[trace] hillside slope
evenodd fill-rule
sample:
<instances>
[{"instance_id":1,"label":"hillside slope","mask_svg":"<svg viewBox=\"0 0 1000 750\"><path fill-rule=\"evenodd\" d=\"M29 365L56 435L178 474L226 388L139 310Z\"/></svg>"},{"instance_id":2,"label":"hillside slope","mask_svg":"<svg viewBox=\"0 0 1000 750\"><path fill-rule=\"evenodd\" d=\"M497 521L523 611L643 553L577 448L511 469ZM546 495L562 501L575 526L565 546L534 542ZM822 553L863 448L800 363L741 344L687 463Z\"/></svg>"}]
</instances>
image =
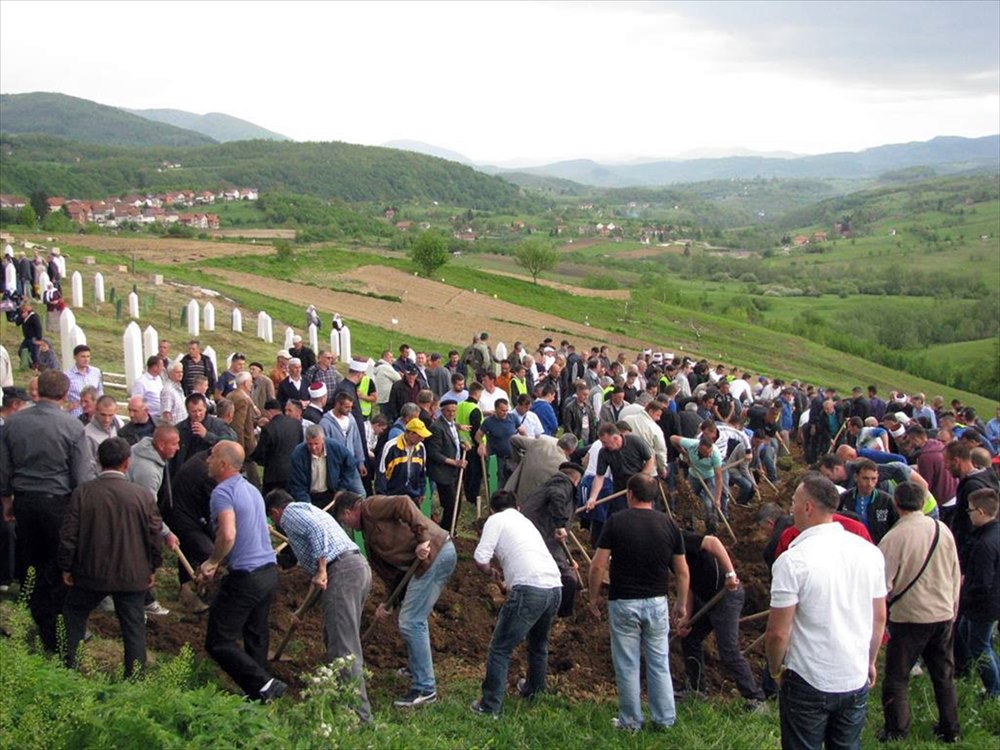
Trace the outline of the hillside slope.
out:
<instances>
[{"instance_id":1,"label":"hillside slope","mask_svg":"<svg viewBox=\"0 0 1000 750\"><path fill-rule=\"evenodd\" d=\"M57 93L39 92L26 94L0 94L0 131L7 133L35 133L61 137L94 144L121 146L195 146L211 144L215 141L208 136L163 123L151 121L120 109L79 98Z\"/></svg>"},{"instance_id":2,"label":"hillside slope","mask_svg":"<svg viewBox=\"0 0 1000 750\"><path fill-rule=\"evenodd\" d=\"M151 121L163 123L200 133L220 143L243 140L253 140L258 139L284 141L293 140L286 136L267 129L248 121L225 114L212 112L201 115L177 109L125 109L125 111Z\"/></svg>"}]
</instances>

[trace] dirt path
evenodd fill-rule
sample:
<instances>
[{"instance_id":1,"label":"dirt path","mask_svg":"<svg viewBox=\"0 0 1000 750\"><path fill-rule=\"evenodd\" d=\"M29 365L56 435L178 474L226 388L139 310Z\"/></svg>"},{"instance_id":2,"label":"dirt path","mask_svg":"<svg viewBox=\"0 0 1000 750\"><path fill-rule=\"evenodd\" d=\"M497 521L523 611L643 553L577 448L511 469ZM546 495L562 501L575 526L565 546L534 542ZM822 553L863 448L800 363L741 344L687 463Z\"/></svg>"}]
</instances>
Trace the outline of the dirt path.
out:
<instances>
[{"instance_id":1,"label":"dirt path","mask_svg":"<svg viewBox=\"0 0 1000 750\"><path fill-rule=\"evenodd\" d=\"M222 269L206 269L206 274L251 291L283 299L295 299L316 305L323 312L339 312L346 318L430 339L464 345L475 331L486 330L494 343L504 341L509 347L517 340L524 341L528 349L548 336L558 340L564 336L571 337L576 347L608 344L628 349L640 349L644 344L640 340L588 326L470 291L464 290L381 266L365 266L341 275L353 287L377 294L399 296L403 302L375 299Z\"/></svg>"},{"instance_id":2,"label":"dirt path","mask_svg":"<svg viewBox=\"0 0 1000 750\"><path fill-rule=\"evenodd\" d=\"M540 278L537 284L576 295L598 297L606 299L623 300L629 299L630 293L628 289L608 290L587 289L580 287ZM492 268L482 268L483 272L516 279L526 280L527 276L515 272L505 271Z\"/></svg>"},{"instance_id":3,"label":"dirt path","mask_svg":"<svg viewBox=\"0 0 1000 750\"><path fill-rule=\"evenodd\" d=\"M134 254L139 258L156 263L185 263L209 258L251 254L259 255L275 252L270 244L211 242L199 239L163 238L140 234L122 236L88 235L58 235L52 238L56 241L45 245L70 245L106 252L120 253L128 255Z\"/></svg>"}]
</instances>

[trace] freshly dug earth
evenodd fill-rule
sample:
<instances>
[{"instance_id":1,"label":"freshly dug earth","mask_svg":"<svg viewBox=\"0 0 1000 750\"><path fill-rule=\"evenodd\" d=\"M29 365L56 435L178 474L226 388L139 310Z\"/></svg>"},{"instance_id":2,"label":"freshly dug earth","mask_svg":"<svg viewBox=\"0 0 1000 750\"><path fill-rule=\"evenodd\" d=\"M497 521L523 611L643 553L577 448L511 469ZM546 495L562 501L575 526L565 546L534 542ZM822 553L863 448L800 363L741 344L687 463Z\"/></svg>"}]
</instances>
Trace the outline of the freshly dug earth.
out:
<instances>
[{"instance_id":1,"label":"freshly dug earth","mask_svg":"<svg viewBox=\"0 0 1000 750\"><path fill-rule=\"evenodd\" d=\"M429 622L437 681L443 691L455 679L481 680L494 622L504 598L499 589L475 568L472 556L477 539L470 505L464 506L462 519L470 524L459 532L456 542L458 561L457 569L435 607ZM549 646L550 687L561 695L576 700L604 700L616 695L606 620L595 621L586 611L586 599L578 594L573 616L555 622ZM769 574L760 554L768 534L754 524L755 508L733 507L730 520L739 542L735 544L722 527L719 534L732 556L747 593L744 615L768 608ZM318 606L307 613L290 642L281 661L272 663L274 674L289 683L296 692L304 687L303 676L323 661L322 611ZM365 663L372 673L371 687L401 694L409 687L406 681L396 675L396 670L406 664L406 652L394 621L380 622L365 648ZM187 642L201 658L208 658L203 646L207 617L184 614L177 603L161 593L161 600L173 610L169 616L148 619L148 648L171 655ZM299 569L281 572L278 594L271 612L272 649L289 628L292 613L300 606L309 588L309 577ZM736 696L735 686L720 665L712 636L706 640L706 682L712 693ZM361 629L365 630L372 620L374 609L387 595L382 582L375 576ZM764 484L761 488L762 501L777 500L787 507L795 477L789 476L779 486L778 496ZM93 615L91 628L105 637L118 638L118 627L113 615ZM685 683L680 643L671 645L671 667L677 689ZM764 619L742 626L741 643L745 649L764 631ZM510 685L527 672L523 645L515 653L509 674ZM680 482L678 504L679 518L689 504L696 503L687 486ZM762 664L763 650L758 646L747 656L757 674ZM586 580L587 564L578 551L574 551ZM586 545L588 533L579 529L577 535ZM160 576L173 576L167 569ZM704 527L696 520L696 530Z\"/></svg>"}]
</instances>

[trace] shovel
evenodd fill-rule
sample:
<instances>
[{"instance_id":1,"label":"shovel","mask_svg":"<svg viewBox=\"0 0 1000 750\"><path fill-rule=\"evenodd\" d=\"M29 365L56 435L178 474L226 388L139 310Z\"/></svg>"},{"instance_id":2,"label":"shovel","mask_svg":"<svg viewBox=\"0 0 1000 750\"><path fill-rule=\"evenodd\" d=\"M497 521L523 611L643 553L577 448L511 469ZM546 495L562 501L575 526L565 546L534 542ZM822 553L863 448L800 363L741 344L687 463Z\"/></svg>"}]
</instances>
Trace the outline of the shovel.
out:
<instances>
[{"instance_id":1,"label":"shovel","mask_svg":"<svg viewBox=\"0 0 1000 750\"><path fill-rule=\"evenodd\" d=\"M269 660L278 660L281 656L295 630L301 622L304 615L313 605L317 601L322 590L311 582L309 591L301 606L293 613L289 628L273 654L269 656Z\"/></svg>"},{"instance_id":2,"label":"shovel","mask_svg":"<svg viewBox=\"0 0 1000 750\"><path fill-rule=\"evenodd\" d=\"M403 578L383 604L387 609L393 606L418 568L421 561L419 558L414 560L405 573ZM372 633L377 625L379 621L376 617L371 623L364 633L361 639L362 643L366 641Z\"/></svg>"}]
</instances>

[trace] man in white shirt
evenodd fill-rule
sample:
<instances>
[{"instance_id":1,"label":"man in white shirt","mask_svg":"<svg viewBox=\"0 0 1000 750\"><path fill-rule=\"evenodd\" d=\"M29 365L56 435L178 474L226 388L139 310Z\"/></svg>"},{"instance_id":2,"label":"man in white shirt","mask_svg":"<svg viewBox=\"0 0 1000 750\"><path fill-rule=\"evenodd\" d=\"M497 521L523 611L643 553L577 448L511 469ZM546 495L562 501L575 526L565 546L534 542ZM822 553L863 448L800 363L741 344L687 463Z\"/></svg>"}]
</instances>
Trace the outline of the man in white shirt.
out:
<instances>
[{"instance_id":1,"label":"man in white shirt","mask_svg":"<svg viewBox=\"0 0 1000 750\"><path fill-rule=\"evenodd\" d=\"M516 646L525 640L528 665L527 679L517 682L521 696L530 697L546 689L549 632L561 600L562 582L558 568L538 530L517 508L515 495L506 489L493 493L490 503L492 514L487 520L474 556L477 567L507 589L508 596L498 615L487 658L486 675L482 684L482 697L474 702L471 708L476 713L495 716L500 713L505 691L510 657ZM490 561L497 560L503 572L490 566Z\"/></svg>"},{"instance_id":2,"label":"man in white shirt","mask_svg":"<svg viewBox=\"0 0 1000 750\"><path fill-rule=\"evenodd\" d=\"M839 498L836 486L822 475L809 473L802 479L794 494L791 507L795 525L801 532L775 563L772 571L771 608L764 640L769 671L780 690L780 722L783 748L858 748L866 714L867 696L876 679L876 661L886 622L885 562L879 549L845 530L832 520Z\"/></svg>"},{"instance_id":3,"label":"man in white shirt","mask_svg":"<svg viewBox=\"0 0 1000 750\"><path fill-rule=\"evenodd\" d=\"M545 434L545 430L536 414L531 411L532 399L528 394L521 394L517 399L517 401L514 412L511 416L518 428L518 434L531 438L537 438Z\"/></svg>"},{"instance_id":4,"label":"man in white shirt","mask_svg":"<svg viewBox=\"0 0 1000 750\"><path fill-rule=\"evenodd\" d=\"M146 370L135 379L130 390L130 396L143 396L150 416L153 420L158 419L162 411L161 402L161 394L164 387L162 376L164 368L161 358L157 355L153 355L146 360Z\"/></svg>"}]
</instances>

